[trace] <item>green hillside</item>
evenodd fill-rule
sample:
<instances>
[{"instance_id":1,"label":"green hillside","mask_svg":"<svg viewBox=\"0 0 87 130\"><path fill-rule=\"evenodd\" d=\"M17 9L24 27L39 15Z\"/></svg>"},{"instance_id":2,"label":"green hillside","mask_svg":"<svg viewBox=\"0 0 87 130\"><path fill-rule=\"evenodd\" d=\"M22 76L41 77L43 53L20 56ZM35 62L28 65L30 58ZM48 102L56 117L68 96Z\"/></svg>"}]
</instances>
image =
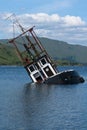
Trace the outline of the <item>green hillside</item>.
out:
<instances>
[{"instance_id":1,"label":"green hillside","mask_svg":"<svg viewBox=\"0 0 87 130\"><path fill-rule=\"evenodd\" d=\"M44 46L50 55L56 60L68 61L72 63L78 63L87 64L87 48L86 46L76 45L72 45L62 41L48 39L46 38L41 38L41 40Z\"/></svg>"},{"instance_id":2,"label":"green hillside","mask_svg":"<svg viewBox=\"0 0 87 130\"><path fill-rule=\"evenodd\" d=\"M72 45L62 41L54 40L46 38L40 38L40 40L42 43L44 47L44 49L45 47L48 53L54 60L60 64L75 64L77 63L80 64L78 63L83 64L87 64L87 48L86 46L76 45ZM0 65L20 65L21 63L18 57L17 56L16 52L14 47L9 44L7 44L7 41L9 40L3 40L5 39L1 40L0 41Z\"/></svg>"},{"instance_id":3,"label":"green hillside","mask_svg":"<svg viewBox=\"0 0 87 130\"><path fill-rule=\"evenodd\" d=\"M20 62L16 54L16 52L14 48L9 45L3 44L0 43L0 65L14 65L12 64L16 65L14 64L20 64Z\"/></svg>"}]
</instances>

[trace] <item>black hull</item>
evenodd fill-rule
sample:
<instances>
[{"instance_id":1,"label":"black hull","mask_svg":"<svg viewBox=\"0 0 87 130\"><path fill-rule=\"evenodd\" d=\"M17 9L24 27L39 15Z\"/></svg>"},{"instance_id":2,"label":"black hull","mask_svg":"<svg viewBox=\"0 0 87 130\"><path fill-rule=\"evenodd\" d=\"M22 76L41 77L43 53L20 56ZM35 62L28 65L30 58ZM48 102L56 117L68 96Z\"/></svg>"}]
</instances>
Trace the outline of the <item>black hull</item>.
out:
<instances>
[{"instance_id":1,"label":"black hull","mask_svg":"<svg viewBox=\"0 0 87 130\"><path fill-rule=\"evenodd\" d=\"M84 78L80 76L79 75L76 71L72 70L67 70L69 71L64 71L60 73L56 74L58 75L53 76L48 79L44 81L44 83L49 84L75 84L82 83L86 80L82 79Z\"/></svg>"}]
</instances>

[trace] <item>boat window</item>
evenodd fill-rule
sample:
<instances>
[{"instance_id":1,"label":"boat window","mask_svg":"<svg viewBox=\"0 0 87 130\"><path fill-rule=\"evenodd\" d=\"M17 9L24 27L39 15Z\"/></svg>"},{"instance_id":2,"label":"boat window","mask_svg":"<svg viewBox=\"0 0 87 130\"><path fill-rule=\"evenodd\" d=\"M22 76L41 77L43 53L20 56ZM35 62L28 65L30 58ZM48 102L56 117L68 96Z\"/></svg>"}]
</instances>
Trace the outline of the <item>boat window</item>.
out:
<instances>
[{"instance_id":1,"label":"boat window","mask_svg":"<svg viewBox=\"0 0 87 130\"><path fill-rule=\"evenodd\" d=\"M41 82L43 80L40 74L38 72L34 74L34 76L37 82Z\"/></svg>"},{"instance_id":2,"label":"boat window","mask_svg":"<svg viewBox=\"0 0 87 130\"><path fill-rule=\"evenodd\" d=\"M45 63L47 62L45 58L41 59L42 66L43 65L47 64Z\"/></svg>"},{"instance_id":3,"label":"boat window","mask_svg":"<svg viewBox=\"0 0 87 130\"><path fill-rule=\"evenodd\" d=\"M39 73L37 71L34 75L35 78L39 76Z\"/></svg>"},{"instance_id":4,"label":"boat window","mask_svg":"<svg viewBox=\"0 0 87 130\"><path fill-rule=\"evenodd\" d=\"M53 76L54 75L50 67L48 66L47 65L44 69L44 70L48 77Z\"/></svg>"},{"instance_id":5,"label":"boat window","mask_svg":"<svg viewBox=\"0 0 87 130\"><path fill-rule=\"evenodd\" d=\"M35 69L33 65L29 67L29 68L32 73Z\"/></svg>"}]
</instances>

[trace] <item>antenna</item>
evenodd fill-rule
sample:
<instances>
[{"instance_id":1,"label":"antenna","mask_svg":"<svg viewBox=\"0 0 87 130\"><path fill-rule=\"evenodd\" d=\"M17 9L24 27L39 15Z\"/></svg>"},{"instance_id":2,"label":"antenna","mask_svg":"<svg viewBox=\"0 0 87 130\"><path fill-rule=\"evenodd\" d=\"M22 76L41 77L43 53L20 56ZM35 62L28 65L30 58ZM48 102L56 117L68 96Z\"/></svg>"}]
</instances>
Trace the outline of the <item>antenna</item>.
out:
<instances>
[{"instance_id":1,"label":"antenna","mask_svg":"<svg viewBox=\"0 0 87 130\"><path fill-rule=\"evenodd\" d=\"M13 39L15 36L15 25L19 27L22 32L26 31L24 30L26 29L22 26L21 25L19 22L19 21L15 14L14 13L12 14L6 18L7 19L5 20L10 19L13 24Z\"/></svg>"}]
</instances>

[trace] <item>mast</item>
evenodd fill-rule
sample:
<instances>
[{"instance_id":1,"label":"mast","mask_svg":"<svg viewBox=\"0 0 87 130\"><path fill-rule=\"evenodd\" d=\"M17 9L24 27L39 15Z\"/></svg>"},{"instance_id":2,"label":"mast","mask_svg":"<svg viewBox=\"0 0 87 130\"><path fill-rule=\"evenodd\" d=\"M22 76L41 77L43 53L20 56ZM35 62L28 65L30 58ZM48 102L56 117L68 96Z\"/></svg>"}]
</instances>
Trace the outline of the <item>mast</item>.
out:
<instances>
[{"instance_id":1,"label":"mast","mask_svg":"<svg viewBox=\"0 0 87 130\"><path fill-rule=\"evenodd\" d=\"M26 57L23 57L23 52L19 52L21 51L19 50L17 42L21 39L23 39L23 40L21 44L23 47L24 45L26 55L28 55L28 57L27 57L29 61L32 62L33 62L38 59L38 58L44 56L42 55L46 55L48 58L49 62L53 64L53 63L50 57L45 49L41 43L39 39L33 29L34 27L34 26L31 28L25 31L21 25L19 23L19 27L21 28L22 33L18 36L14 38L9 41L11 44L12 42L15 47L18 54L21 59L22 62L24 63L24 62L26 58Z\"/></svg>"},{"instance_id":2,"label":"mast","mask_svg":"<svg viewBox=\"0 0 87 130\"><path fill-rule=\"evenodd\" d=\"M19 27L22 33L19 35L10 40L9 43L13 43L14 46L16 50L18 55L25 66L27 64L25 59L28 59L26 60L31 62L29 63L33 62L38 59L38 58L44 56L42 55L46 55L48 59L48 60L52 65L55 69L56 66L53 61L51 57L50 57L45 49L41 43L41 42L34 31L34 27L36 26L34 26L26 30L19 22L19 21L16 16L17 15L13 14L11 15L6 19L10 19L13 23L13 36L15 36L15 29L14 25L16 25L16 27ZM23 50L19 48L21 48L21 47L18 47L21 46L23 47L22 48L24 47L24 49ZM21 42L20 45L19 44L18 42Z\"/></svg>"}]
</instances>

